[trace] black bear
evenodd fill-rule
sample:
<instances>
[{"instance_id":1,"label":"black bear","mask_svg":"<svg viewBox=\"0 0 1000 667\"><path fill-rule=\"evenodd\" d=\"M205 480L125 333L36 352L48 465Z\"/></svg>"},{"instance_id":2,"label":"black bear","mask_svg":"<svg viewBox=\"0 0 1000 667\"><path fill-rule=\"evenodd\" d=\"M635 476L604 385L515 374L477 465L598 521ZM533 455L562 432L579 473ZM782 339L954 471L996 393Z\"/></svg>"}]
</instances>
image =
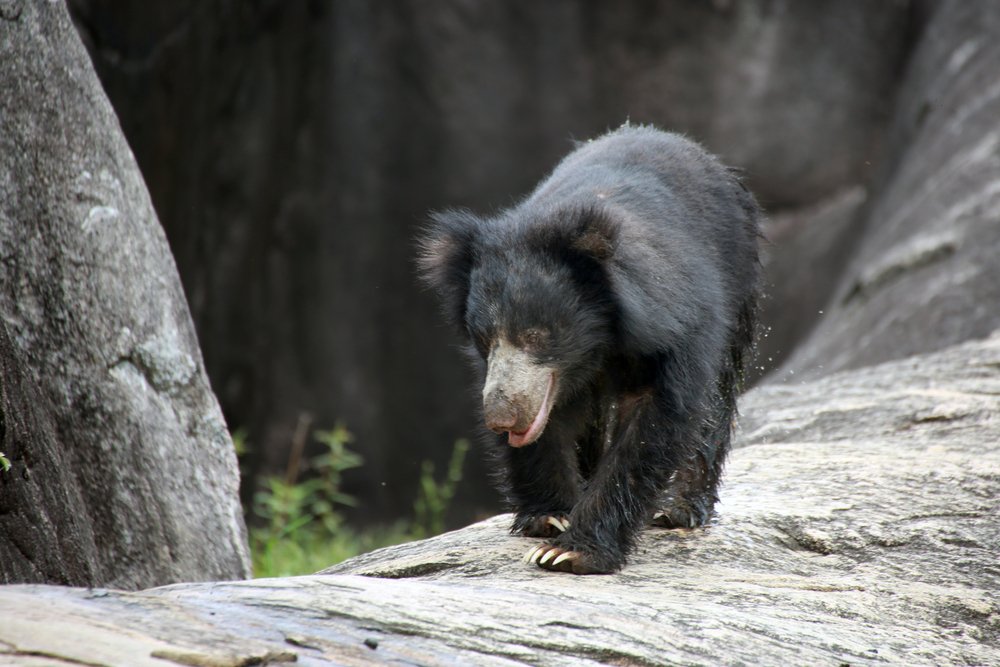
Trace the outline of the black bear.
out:
<instances>
[{"instance_id":1,"label":"black bear","mask_svg":"<svg viewBox=\"0 0 1000 667\"><path fill-rule=\"evenodd\" d=\"M759 277L759 206L735 173L688 139L650 127L626 126L575 148L526 200L485 219L461 210L435 214L421 241L420 266L424 277L439 293L449 316L459 325L483 374L483 407L486 426L495 433L500 483L516 515L512 533L549 539L529 552L525 559L544 568L581 574L615 572L624 565L641 529L650 522L670 527L702 526L711 516L723 461L729 449L738 387L754 339Z\"/></svg>"}]
</instances>

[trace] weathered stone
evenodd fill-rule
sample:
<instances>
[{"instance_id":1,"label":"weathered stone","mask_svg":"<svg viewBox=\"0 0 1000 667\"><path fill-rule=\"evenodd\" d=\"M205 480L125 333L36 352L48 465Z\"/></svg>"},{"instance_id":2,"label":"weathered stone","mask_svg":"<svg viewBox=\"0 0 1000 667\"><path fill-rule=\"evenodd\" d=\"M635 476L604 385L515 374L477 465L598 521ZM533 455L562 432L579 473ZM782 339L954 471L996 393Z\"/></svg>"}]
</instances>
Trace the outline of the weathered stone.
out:
<instances>
[{"instance_id":1,"label":"weathered stone","mask_svg":"<svg viewBox=\"0 0 1000 667\"><path fill-rule=\"evenodd\" d=\"M648 530L630 564L618 575L582 577L548 572L520 561L537 540L509 536L508 514L442 536L365 554L314 576L213 584L185 584L135 593L32 586L0 587L0 657L15 665L32 665L32 655L116 665L162 664L153 657L191 665L238 665L264 661L348 665L388 663L513 665L646 664L826 664L987 665L1000 663L1000 572L996 558L1000 535L1000 331L992 337L939 352L789 386L762 386L745 396L743 427L728 470L717 520L703 530Z\"/></svg>"},{"instance_id":2,"label":"weathered stone","mask_svg":"<svg viewBox=\"0 0 1000 667\"><path fill-rule=\"evenodd\" d=\"M784 211L770 216L763 228L764 239L761 245L763 269L763 297L760 304L761 329L758 338L756 363L747 377L756 380L778 367L823 318L825 308L857 242L858 230L867 196L865 188L859 185L840 192L814 205Z\"/></svg>"},{"instance_id":3,"label":"weathered stone","mask_svg":"<svg viewBox=\"0 0 1000 667\"><path fill-rule=\"evenodd\" d=\"M933 11L904 75L891 130L890 159L883 165L881 182L873 192L854 254L825 309L823 320L774 377L816 377L824 373L927 352L990 333L1000 323L1000 130L1000 3L958 0L929 4Z\"/></svg>"},{"instance_id":4,"label":"weathered stone","mask_svg":"<svg viewBox=\"0 0 1000 667\"><path fill-rule=\"evenodd\" d=\"M22 2L16 16L0 11L0 328L1 451L12 461L11 470L0 474L0 581L37 581L136 588L182 581L248 577L249 561L238 491L239 478L233 446L208 380L174 262L133 156L62 2Z\"/></svg>"},{"instance_id":5,"label":"weathered stone","mask_svg":"<svg viewBox=\"0 0 1000 667\"><path fill-rule=\"evenodd\" d=\"M877 160L898 71L907 53L910 2L743 0L583 3L567 0L496 2L325 2L175 0L157 3L73 0L69 3L145 175L183 277L211 376L232 426L247 429L252 447L246 463L250 476L285 469L289 441L306 413L320 429L346 422L366 465L347 474L348 491L359 497L361 519L394 519L410 511L422 458L444 463L454 440L477 432L476 402L453 336L443 325L434 302L414 281L412 238L429 210L462 205L486 212L525 194L572 148L572 140L594 137L628 119L686 133L740 168L768 210L809 205L866 181ZM480 456L469 456L456 510L465 519L497 504ZM818 249L796 258L811 270Z\"/></svg>"}]
</instances>

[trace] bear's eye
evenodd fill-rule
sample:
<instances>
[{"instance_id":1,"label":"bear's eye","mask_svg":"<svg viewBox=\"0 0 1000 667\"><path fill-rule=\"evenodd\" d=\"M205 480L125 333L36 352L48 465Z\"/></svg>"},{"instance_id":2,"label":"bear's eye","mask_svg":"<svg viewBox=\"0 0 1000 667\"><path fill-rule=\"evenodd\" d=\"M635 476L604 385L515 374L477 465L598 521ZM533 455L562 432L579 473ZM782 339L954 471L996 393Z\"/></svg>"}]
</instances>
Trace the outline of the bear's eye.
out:
<instances>
[{"instance_id":1,"label":"bear's eye","mask_svg":"<svg viewBox=\"0 0 1000 667\"><path fill-rule=\"evenodd\" d=\"M528 351L538 351L546 344L548 337L545 331L534 328L525 330L522 334L520 342L522 348Z\"/></svg>"}]
</instances>

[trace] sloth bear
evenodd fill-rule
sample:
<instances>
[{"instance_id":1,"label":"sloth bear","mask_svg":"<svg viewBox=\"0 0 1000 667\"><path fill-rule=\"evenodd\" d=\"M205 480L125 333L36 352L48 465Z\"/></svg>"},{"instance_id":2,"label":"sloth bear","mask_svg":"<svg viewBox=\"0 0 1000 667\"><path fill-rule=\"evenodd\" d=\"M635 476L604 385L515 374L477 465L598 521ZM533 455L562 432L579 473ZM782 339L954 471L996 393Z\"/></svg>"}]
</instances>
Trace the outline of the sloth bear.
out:
<instances>
[{"instance_id":1,"label":"sloth bear","mask_svg":"<svg viewBox=\"0 0 1000 667\"><path fill-rule=\"evenodd\" d=\"M736 413L736 394L754 338L759 276L758 245L760 209L737 175L688 139L649 127L627 126L580 145L521 203L487 218L456 210L435 214L422 238L419 262L423 278L439 293L447 313L458 325L482 374L485 425L494 432L500 483L515 513L512 533L549 539L524 558L546 569L582 574L615 572L622 568L645 524L687 528L705 524L711 515Z\"/></svg>"}]
</instances>

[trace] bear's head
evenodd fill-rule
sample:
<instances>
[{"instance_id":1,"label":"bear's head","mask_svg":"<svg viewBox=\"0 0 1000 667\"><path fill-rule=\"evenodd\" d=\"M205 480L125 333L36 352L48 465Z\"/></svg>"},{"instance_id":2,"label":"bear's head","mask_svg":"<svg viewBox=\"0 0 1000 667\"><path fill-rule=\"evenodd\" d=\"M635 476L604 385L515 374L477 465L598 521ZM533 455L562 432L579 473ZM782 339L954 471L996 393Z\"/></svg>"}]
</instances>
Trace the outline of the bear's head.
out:
<instances>
[{"instance_id":1,"label":"bear's head","mask_svg":"<svg viewBox=\"0 0 1000 667\"><path fill-rule=\"evenodd\" d=\"M604 212L594 209L551 211L526 217L516 209L495 218L482 218L461 210L436 214L421 241L420 267L425 280L439 293L448 316L454 321L484 367L483 406L486 425L497 433L507 432L510 445L518 447L532 443L543 433L551 412L598 376L616 335L616 302L609 283L608 267L613 261L618 228Z\"/></svg>"}]
</instances>

